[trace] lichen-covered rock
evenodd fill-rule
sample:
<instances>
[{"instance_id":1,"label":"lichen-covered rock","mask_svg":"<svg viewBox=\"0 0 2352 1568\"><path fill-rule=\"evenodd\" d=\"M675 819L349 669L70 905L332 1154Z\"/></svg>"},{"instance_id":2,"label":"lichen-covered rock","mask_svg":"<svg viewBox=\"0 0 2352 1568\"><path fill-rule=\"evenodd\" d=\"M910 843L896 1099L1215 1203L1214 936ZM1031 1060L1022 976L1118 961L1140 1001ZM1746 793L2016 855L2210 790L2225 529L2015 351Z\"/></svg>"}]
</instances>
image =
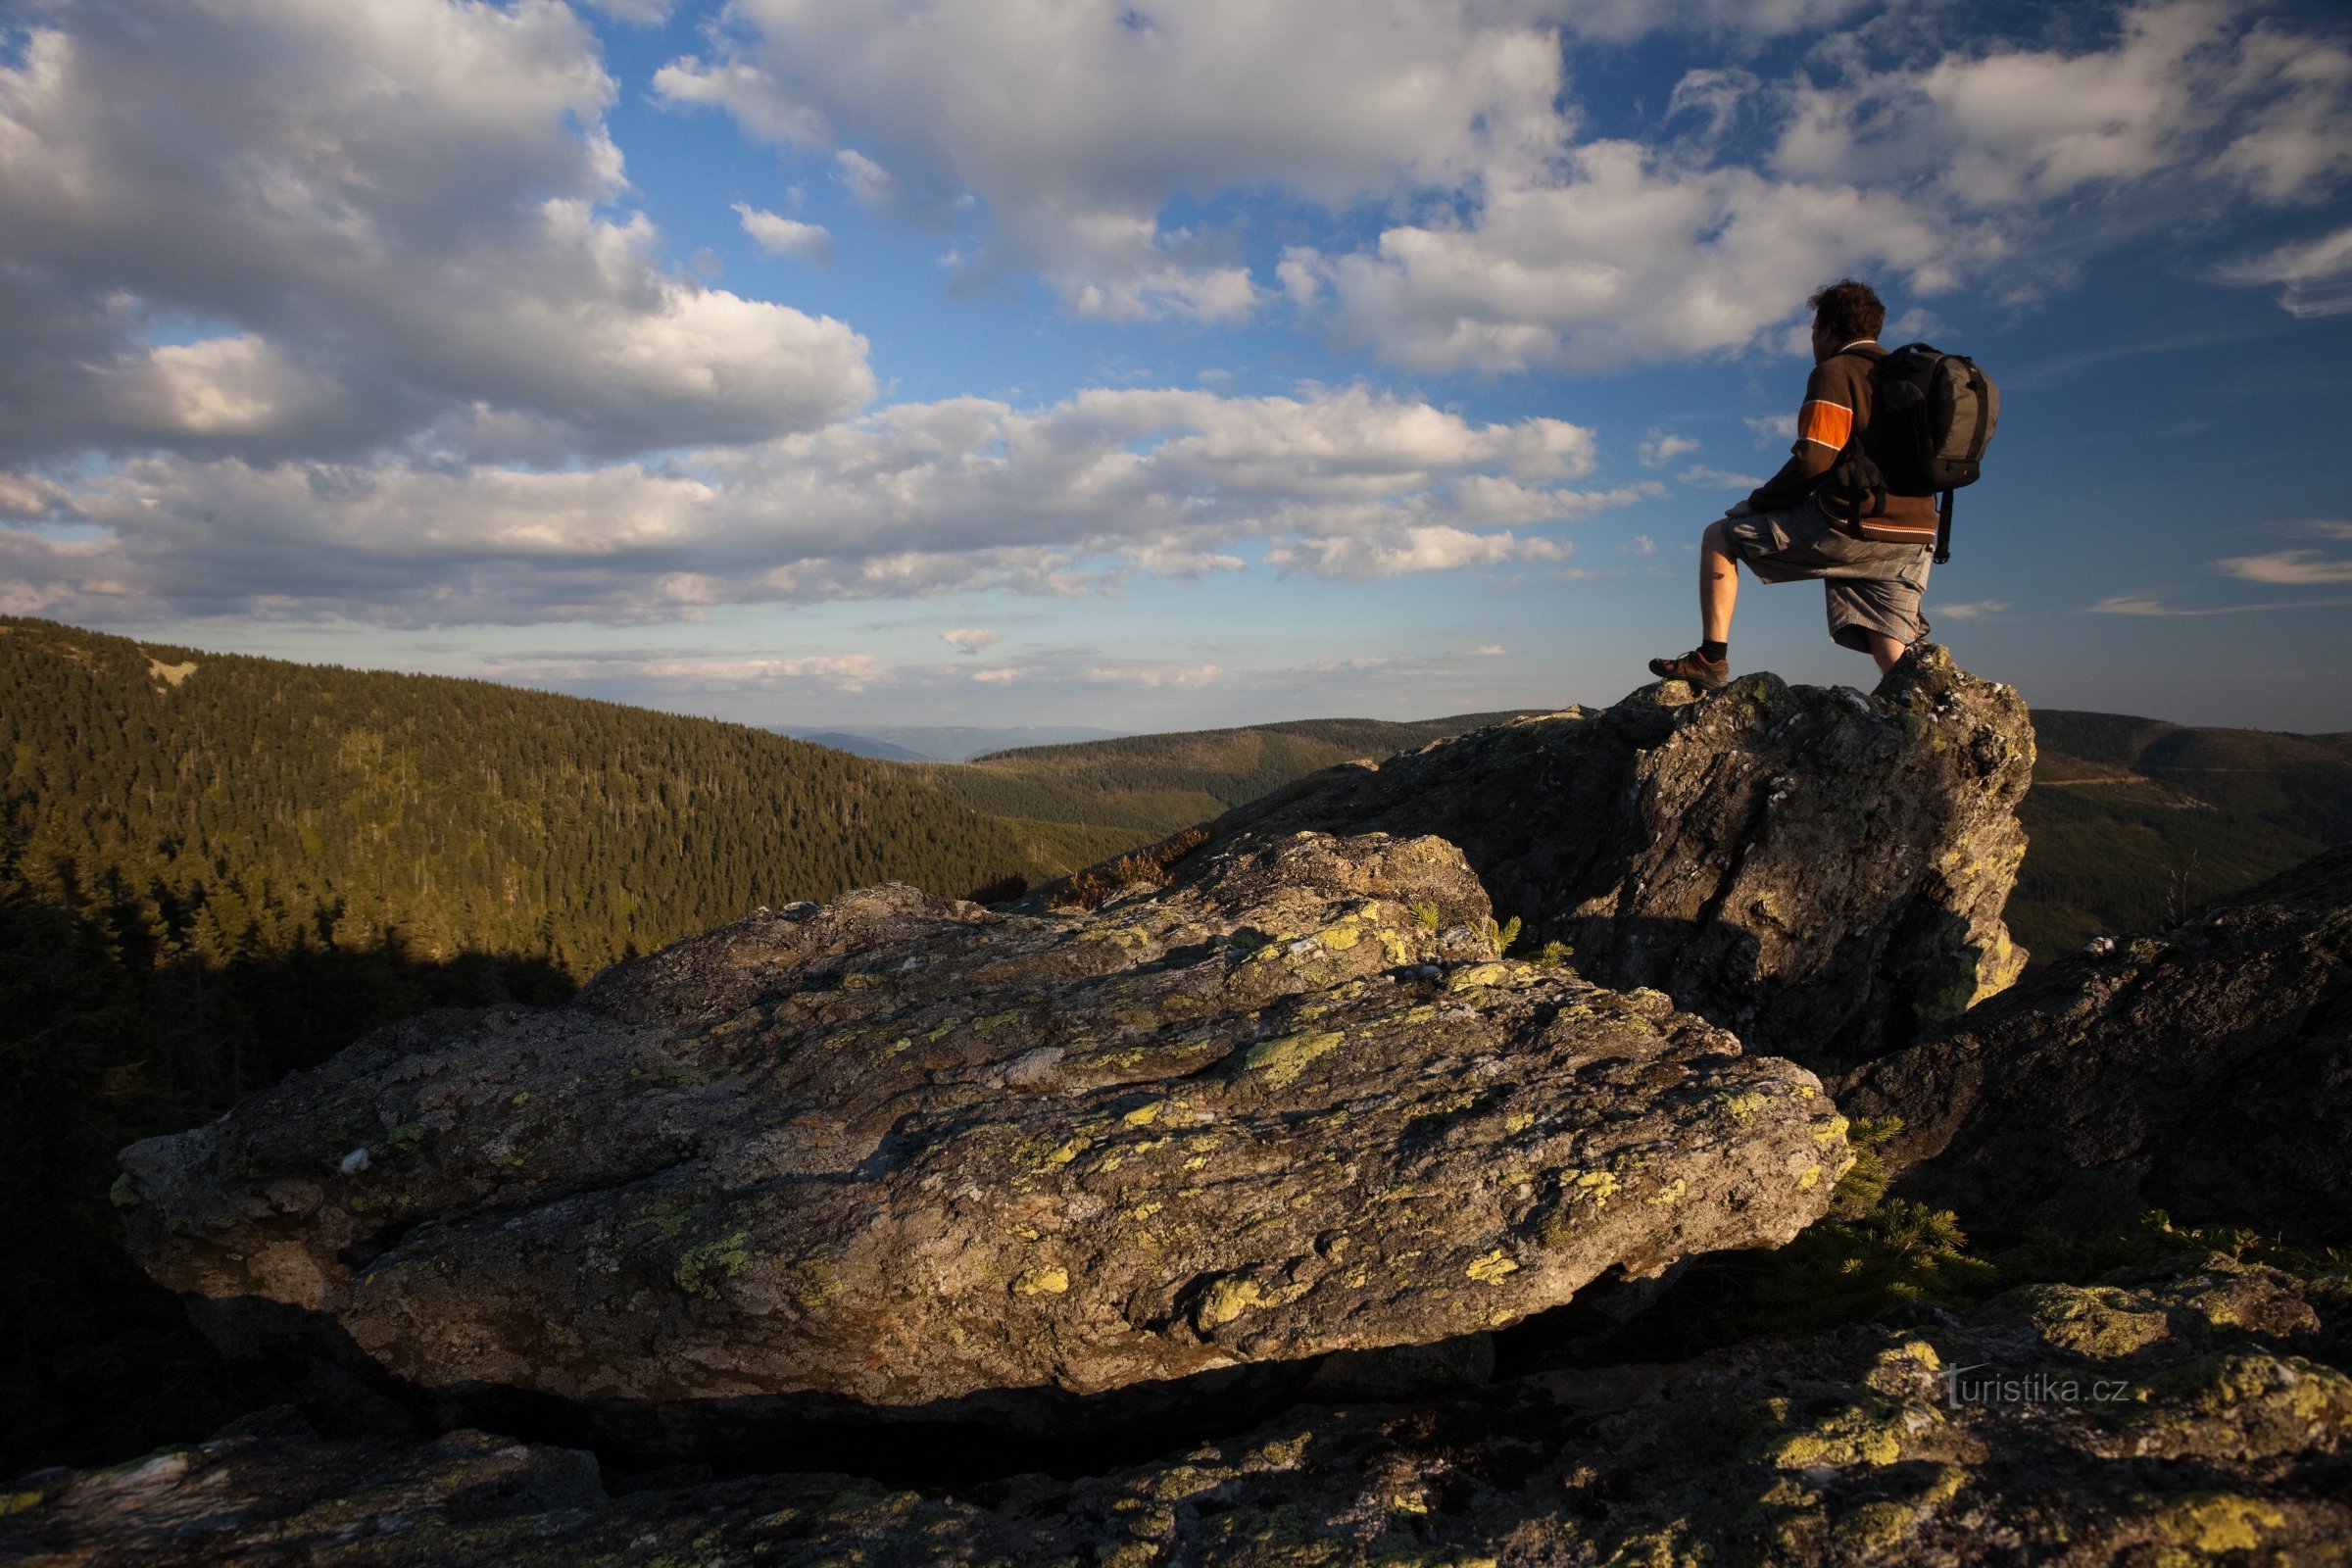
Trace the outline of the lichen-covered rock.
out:
<instances>
[{"instance_id":1,"label":"lichen-covered rock","mask_svg":"<svg viewBox=\"0 0 2352 1568\"><path fill-rule=\"evenodd\" d=\"M1961 672L1941 648L1925 644L1897 664L1869 697L1845 688L1791 687L1768 673L1746 676L1703 698L1679 681L1648 686L1608 710L1574 710L1475 731L1383 762L1329 768L1207 825L1207 846L1274 839L1300 829L1439 836L1460 846L1502 917L1524 922L1516 952L1564 943L1578 971L1605 986L1659 988L1683 1006L1737 1031L1751 1050L1781 1053L1824 1072L1897 1048L2013 982L2026 961L1999 918L2026 846L2014 811L2029 786L2035 750L2027 710L2015 691Z\"/></svg>"},{"instance_id":2,"label":"lichen-covered rock","mask_svg":"<svg viewBox=\"0 0 2352 1568\"><path fill-rule=\"evenodd\" d=\"M1853 1113L1904 1123L1884 1152L1900 1193L1957 1212L1972 1232L2014 1235L2036 1224L2082 1232L2132 1221L2154 1207L2186 1224L2239 1226L2316 1246L2352 1242L2352 855L2335 850L2211 908L2180 929L2069 958L1973 1013L1951 1032L1867 1065L1838 1099Z\"/></svg>"},{"instance_id":3,"label":"lichen-covered rock","mask_svg":"<svg viewBox=\"0 0 2352 1568\"><path fill-rule=\"evenodd\" d=\"M565 1009L437 1014L381 1032L199 1130L131 1147L118 1191L134 1254L165 1285L203 1297L283 1303L332 1320L366 1355L419 1390L540 1395L590 1414L598 1431L690 1437L702 1420L892 1413L1046 1423L1086 1418L1078 1398L1199 1374L1478 1334L1560 1303L1605 1269L1644 1276L1692 1251L1782 1243L1819 1214L1848 1158L1839 1119L1804 1068L1760 1055L1653 992L1619 993L1494 953L1486 897L1457 851L1439 840L1299 836L1236 848L1179 886L1074 916L1006 915L895 887L856 894L799 918L754 917L608 972Z\"/></svg>"},{"instance_id":4,"label":"lichen-covered rock","mask_svg":"<svg viewBox=\"0 0 2352 1568\"><path fill-rule=\"evenodd\" d=\"M419 1568L427 1564L1391 1564L1603 1565L1739 1563L1760 1568L1961 1568L2027 1563L2318 1563L2339 1561L2352 1526L2342 1448L2352 1434L2352 1378L2311 1354L2320 1316L2352 1309L2352 1294L2272 1272L2257 1287L2296 1303L2286 1335L2201 1318L2186 1305L2221 1259L2167 1281L2098 1285L2107 1312L2181 1328L2087 1348L2054 1296L1732 1350L1685 1364L1538 1374L1423 1404L1299 1409L1239 1437L1080 1480L1029 1475L924 1490L830 1475L785 1474L599 1494L587 1455L460 1432L431 1445L321 1440L286 1413L248 1419L210 1444L110 1472L29 1477L0 1522L0 1557L47 1568L272 1563Z\"/></svg>"}]
</instances>

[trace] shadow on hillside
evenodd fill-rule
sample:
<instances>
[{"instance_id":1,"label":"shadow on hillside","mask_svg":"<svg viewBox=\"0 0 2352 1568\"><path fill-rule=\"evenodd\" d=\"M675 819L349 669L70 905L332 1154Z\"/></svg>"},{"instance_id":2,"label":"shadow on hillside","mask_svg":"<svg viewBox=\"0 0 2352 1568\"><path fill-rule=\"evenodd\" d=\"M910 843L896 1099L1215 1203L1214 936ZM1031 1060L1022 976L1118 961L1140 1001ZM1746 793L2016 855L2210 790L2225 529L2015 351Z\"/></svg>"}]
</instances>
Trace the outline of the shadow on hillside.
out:
<instances>
[{"instance_id":1,"label":"shadow on hillside","mask_svg":"<svg viewBox=\"0 0 2352 1568\"><path fill-rule=\"evenodd\" d=\"M312 950L211 963L166 951L112 911L73 910L20 887L0 886L0 1254L10 1261L0 1285L0 1403L12 1416L0 1438L0 1478L36 1466L113 1462L162 1444L203 1438L224 1420L284 1396L230 1368L191 1327L175 1298L148 1280L124 1253L109 1196L117 1150L140 1138L196 1125L290 1072L318 1064L369 1029L434 1006L561 1003L577 988L574 979L546 960L480 954L430 960L397 942L366 951Z\"/></svg>"}]
</instances>

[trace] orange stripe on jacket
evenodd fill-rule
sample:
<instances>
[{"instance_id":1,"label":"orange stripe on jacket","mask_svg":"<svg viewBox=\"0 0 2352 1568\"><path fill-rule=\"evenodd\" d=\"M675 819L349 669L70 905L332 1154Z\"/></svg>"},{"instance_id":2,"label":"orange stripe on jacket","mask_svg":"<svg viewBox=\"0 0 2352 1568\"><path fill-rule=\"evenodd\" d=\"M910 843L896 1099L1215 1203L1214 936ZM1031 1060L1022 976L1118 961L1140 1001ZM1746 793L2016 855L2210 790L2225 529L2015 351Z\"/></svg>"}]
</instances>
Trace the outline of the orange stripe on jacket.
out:
<instances>
[{"instance_id":1,"label":"orange stripe on jacket","mask_svg":"<svg viewBox=\"0 0 2352 1568\"><path fill-rule=\"evenodd\" d=\"M1852 411L1843 406L1820 400L1810 400L1801 407L1798 421L1798 432L1801 438L1835 449L1842 449L1851 434L1853 419Z\"/></svg>"}]
</instances>

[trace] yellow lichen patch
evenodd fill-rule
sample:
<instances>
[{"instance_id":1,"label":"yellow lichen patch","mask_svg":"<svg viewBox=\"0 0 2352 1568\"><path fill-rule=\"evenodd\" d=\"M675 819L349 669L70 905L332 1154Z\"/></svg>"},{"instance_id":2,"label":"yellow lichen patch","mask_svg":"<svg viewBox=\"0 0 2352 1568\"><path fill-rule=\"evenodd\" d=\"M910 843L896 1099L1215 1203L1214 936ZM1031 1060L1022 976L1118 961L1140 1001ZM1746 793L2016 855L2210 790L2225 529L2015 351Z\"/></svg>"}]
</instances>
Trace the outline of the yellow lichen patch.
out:
<instances>
[{"instance_id":1,"label":"yellow lichen patch","mask_svg":"<svg viewBox=\"0 0 2352 1568\"><path fill-rule=\"evenodd\" d=\"M1138 1127L1148 1126L1157 1118L1165 1102L1157 1100L1130 1110L1123 1115L1121 1119L1127 1126Z\"/></svg>"},{"instance_id":2,"label":"yellow lichen patch","mask_svg":"<svg viewBox=\"0 0 2352 1568\"><path fill-rule=\"evenodd\" d=\"M820 1253L813 1253L800 1259L793 1270L795 1299L805 1309L815 1309L839 1295L842 1288L838 1273L830 1261Z\"/></svg>"},{"instance_id":3,"label":"yellow lichen patch","mask_svg":"<svg viewBox=\"0 0 2352 1568\"><path fill-rule=\"evenodd\" d=\"M1680 1200L1686 1196L1687 1188L1686 1179L1678 1177L1649 1198L1646 1202L1657 1205L1671 1204Z\"/></svg>"},{"instance_id":4,"label":"yellow lichen patch","mask_svg":"<svg viewBox=\"0 0 2352 1568\"><path fill-rule=\"evenodd\" d=\"M1598 1207L1604 1207L1608 1200L1619 1193L1619 1183L1614 1173L1604 1170L1581 1172L1573 1178L1569 1195L1571 1199L1589 1199Z\"/></svg>"},{"instance_id":5,"label":"yellow lichen patch","mask_svg":"<svg viewBox=\"0 0 2352 1568\"><path fill-rule=\"evenodd\" d=\"M1336 952L1349 951L1359 944L1363 935L1362 930L1353 917L1349 917L1322 930L1317 935L1323 946L1328 950Z\"/></svg>"},{"instance_id":6,"label":"yellow lichen patch","mask_svg":"<svg viewBox=\"0 0 2352 1568\"><path fill-rule=\"evenodd\" d=\"M1886 1467L1902 1459L1902 1433L1907 1410L1889 1400L1873 1396L1863 1403L1850 1405L1802 1432L1789 1434L1767 1444L1764 1456L1779 1469L1838 1468L1861 1464Z\"/></svg>"},{"instance_id":7,"label":"yellow lichen patch","mask_svg":"<svg viewBox=\"0 0 2352 1568\"><path fill-rule=\"evenodd\" d=\"M2188 1551L2202 1556L2259 1548L2264 1533L2283 1528L2286 1519L2279 1509L2258 1499L2230 1494L2193 1494L2161 1509L2153 1523L2170 1546L2180 1549L2160 1552L2158 1562L2169 1567L2193 1561Z\"/></svg>"},{"instance_id":8,"label":"yellow lichen patch","mask_svg":"<svg viewBox=\"0 0 2352 1568\"><path fill-rule=\"evenodd\" d=\"M1065 1293L1069 1287L1069 1277L1065 1269L1055 1264L1025 1269L1013 1282L1012 1290L1021 1296L1057 1295Z\"/></svg>"},{"instance_id":9,"label":"yellow lichen patch","mask_svg":"<svg viewBox=\"0 0 2352 1568\"><path fill-rule=\"evenodd\" d=\"M1825 1122L1815 1128L1812 1136L1816 1143L1826 1145L1843 1140L1847 1135L1850 1125L1848 1119L1840 1114L1834 1114ZM1803 1093L1810 1099L1811 1091L1807 1090Z\"/></svg>"},{"instance_id":10,"label":"yellow lichen patch","mask_svg":"<svg viewBox=\"0 0 2352 1568\"><path fill-rule=\"evenodd\" d=\"M1510 976L1509 966L1501 963L1491 962L1472 965L1455 971L1447 979L1447 990L1456 993L1483 987L1490 987L1501 984Z\"/></svg>"},{"instance_id":11,"label":"yellow lichen patch","mask_svg":"<svg viewBox=\"0 0 2352 1568\"><path fill-rule=\"evenodd\" d=\"M1262 1071L1272 1087L1286 1087L1295 1080L1315 1060L1335 1049L1345 1039L1341 1032L1305 1030L1251 1046L1244 1058L1245 1069Z\"/></svg>"},{"instance_id":12,"label":"yellow lichen patch","mask_svg":"<svg viewBox=\"0 0 2352 1568\"><path fill-rule=\"evenodd\" d=\"M1766 1097L1759 1094L1726 1094L1718 1097L1718 1102L1737 1124L1745 1125L1751 1121L1756 1111L1766 1104Z\"/></svg>"},{"instance_id":13,"label":"yellow lichen patch","mask_svg":"<svg viewBox=\"0 0 2352 1568\"><path fill-rule=\"evenodd\" d=\"M2045 1345L2100 1359L2129 1355L2169 1337L2167 1313L2143 1296L2113 1286L2081 1288L2062 1285L2034 1285L2015 1291L2006 1301L2022 1310Z\"/></svg>"},{"instance_id":14,"label":"yellow lichen patch","mask_svg":"<svg viewBox=\"0 0 2352 1568\"><path fill-rule=\"evenodd\" d=\"M1518 1271L1520 1265L1503 1250L1498 1248L1479 1257L1466 1266L1465 1272L1469 1277L1487 1284L1498 1284L1509 1275Z\"/></svg>"},{"instance_id":15,"label":"yellow lichen patch","mask_svg":"<svg viewBox=\"0 0 2352 1568\"><path fill-rule=\"evenodd\" d=\"M1524 1111L1515 1111L1508 1114L1505 1119L1505 1129L1507 1134L1515 1135L1524 1131L1534 1124L1535 1118L1532 1114Z\"/></svg>"},{"instance_id":16,"label":"yellow lichen patch","mask_svg":"<svg viewBox=\"0 0 2352 1568\"><path fill-rule=\"evenodd\" d=\"M1897 1544L1907 1537L1917 1521L1917 1511L1908 1505L1893 1501L1876 1501L1861 1504L1838 1521L1834 1532L1840 1544L1869 1550L1884 1549Z\"/></svg>"},{"instance_id":17,"label":"yellow lichen patch","mask_svg":"<svg viewBox=\"0 0 2352 1568\"><path fill-rule=\"evenodd\" d=\"M1237 1319L1250 1309L1268 1303L1268 1295L1255 1280L1228 1278L1215 1281L1202 1295L1193 1313L1196 1326L1205 1332Z\"/></svg>"},{"instance_id":18,"label":"yellow lichen patch","mask_svg":"<svg viewBox=\"0 0 2352 1568\"><path fill-rule=\"evenodd\" d=\"M748 1263L745 1232L737 1231L728 1236L690 1249L680 1255L673 1272L674 1283L683 1291L714 1299L718 1297L720 1284L742 1272Z\"/></svg>"},{"instance_id":19,"label":"yellow lichen patch","mask_svg":"<svg viewBox=\"0 0 2352 1568\"><path fill-rule=\"evenodd\" d=\"M1258 1449L1254 1456L1259 1463L1275 1468L1294 1468L1299 1463L1312 1437L1311 1432L1300 1432L1291 1437L1270 1442Z\"/></svg>"},{"instance_id":20,"label":"yellow lichen patch","mask_svg":"<svg viewBox=\"0 0 2352 1568\"><path fill-rule=\"evenodd\" d=\"M1808 1164L1800 1174L1797 1183L1800 1191L1811 1191L1818 1185L1822 1174L1822 1168L1817 1164Z\"/></svg>"}]
</instances>

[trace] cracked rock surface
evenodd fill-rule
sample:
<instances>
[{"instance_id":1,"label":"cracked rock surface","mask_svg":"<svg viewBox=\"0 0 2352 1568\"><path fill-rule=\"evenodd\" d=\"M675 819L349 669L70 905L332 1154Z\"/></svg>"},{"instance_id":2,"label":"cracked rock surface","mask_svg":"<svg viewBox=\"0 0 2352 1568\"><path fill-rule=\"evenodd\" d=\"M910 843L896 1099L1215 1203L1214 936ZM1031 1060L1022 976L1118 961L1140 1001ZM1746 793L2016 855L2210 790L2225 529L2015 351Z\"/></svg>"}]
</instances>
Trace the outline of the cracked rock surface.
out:
<instances>
[{"instance_id":1,"label":"cracked rock surface","mask_svg":"<svg viewBox=\"0 0 2352 1568\"><path fill-rule=\"evenodd\" d=\"M2352 1281L2297 1277L2217 1255L2127 1270L2093 1287L2028 1286L1968 1310L1739 1348L1683 1364L1543 1373L1422 1404L1307 1409L1182 1454L1070 1481L1031 1475L954 1489L893 1487L839 1475L792 1474L608 1493L589 1454L465 1431L425 1444L320 1438L288 1411L247 1418L209 1444L105 1471L28 1477L0 1523L0 1559L54 1568L224 1564L440 1565L802 1564L1546 1564L1870 1565L2307 1563L2337 1562L2351 1532L2352 1382L2341 1371Z\"/></svg>"},{"instance_id":2,"label":"cracked rock surface","mask_svg":"<svg viewBox=\"0 0 2352 1568\"><path fill-rule=\"evenodd\" d=\"M1961 671L1942 648L1925 644L1900 661L1872 693L1789 685L1767 673L1744 676L1705 698L1678 681L1648 686L1609 709L1574 709L1472 732L1383 762L1327 768L1209 824L1210 845L1272 841L1297 830L1439 836L1460 847L1502 916L1524 921L1520 949L1564 942L1579 972L1611 988L1649 987L1737 1033L1751 1050L1786 1054L1824 1072L1899 1048L2013 982L2025 965L2000 917L2026 845L2014 810L2030 786L2034 751L2029 712L2015 691Z\"/></svg>"},{"instance_id":3,"label":"cracked rock surface","mask_svg":"<svg viewBox=\"0 0 2352 1568\"><path fill-rule=\"evenodd\" d=\"M1901 1117L1904 1125L1885 1156L1902 1175L1896 1191L1957 1211L1968 1226L2011 1235L2034 1224L2088 1231L2132 1220L2153 1206L2187 1224L2243 1226L2311 1246L2352 1245L2352 849L2339 849L2217 904L2180 928L2065 959L1942 1036L1867 1065L1839 1100L1858 1115Z\"/></svg>"},{"instance_id":4,"label":"cracked rock surface","mask_svg":"<svg viewBox=\"0 0 2352 1568\"><path fill-rule=\"evenodd\" d=\"M1348 1351L1453 1341L1559 1304L1606 1269L1645 1276L1690 1252L1783 1243L1821 1213L1847 1156L1842 1122L1802 1066L1759 1054L1652 991L1618 992L1494 952L1486 893L1451 844L1381 835L1263 837L1208 857L1180 883L1075 915L1008 915L893 886L728 926L607 972L564 1009L437 1013L381 1031L199 1130L131 1147L118 1191L134 1255L163 1284L226 1305L273 1303L333 1324L367 1357L417 1390L528 1396L674 1436L742 1411L969 1416L1050 1427L1085 1396Z\"/></svg>"}]
</instances>

